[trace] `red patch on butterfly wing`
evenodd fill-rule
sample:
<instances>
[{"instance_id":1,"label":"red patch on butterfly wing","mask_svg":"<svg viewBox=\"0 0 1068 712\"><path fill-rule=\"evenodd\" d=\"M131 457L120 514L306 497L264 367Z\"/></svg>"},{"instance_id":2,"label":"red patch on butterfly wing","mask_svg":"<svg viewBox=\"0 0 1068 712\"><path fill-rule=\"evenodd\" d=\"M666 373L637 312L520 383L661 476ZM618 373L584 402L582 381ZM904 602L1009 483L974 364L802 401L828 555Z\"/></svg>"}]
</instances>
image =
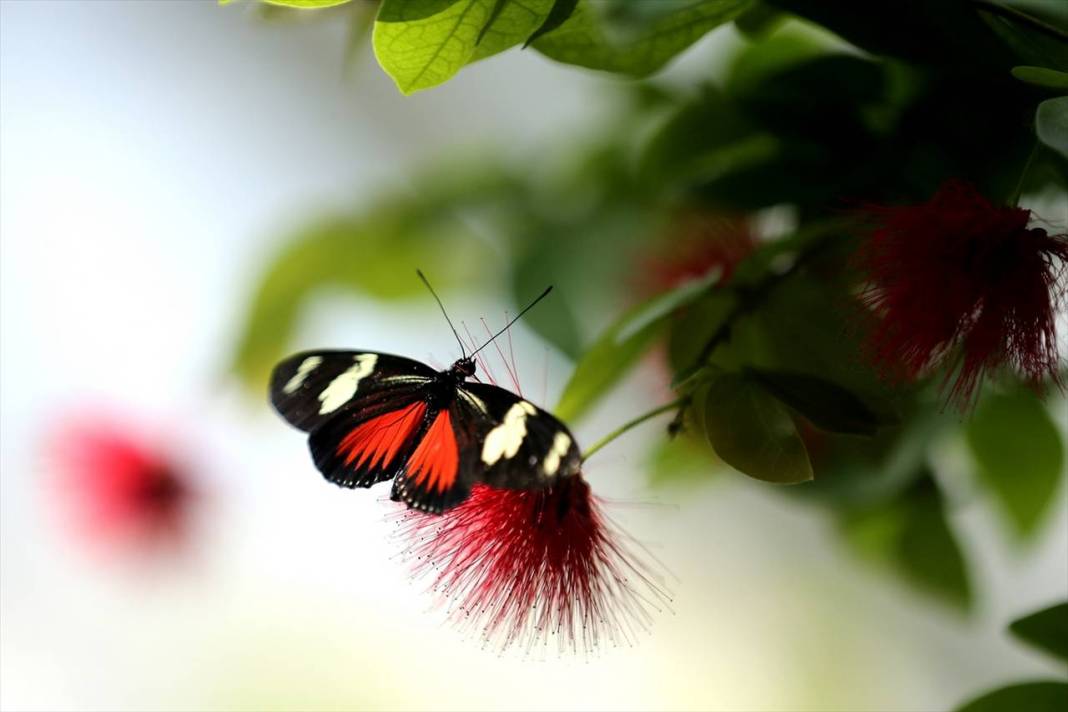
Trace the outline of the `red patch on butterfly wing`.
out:
<instances>
[{"instance_id":1,"label":"red patch on butterfly wing","mask_svg":"<svg viewBox=\"0 0 1068 712\"><path fill-rule=\"evenodd\" d=\"M426 411L426 404L422 402L415 402L405 408L383 414L358 425L343 438L337 449L338 455L345 460L346 466L355 463L355 468L374 468L383 467L392 462L407 439L418 426Z\"/></svg>"},{"instance_id":2,"label":"red patch on butterfly wing","mask_svg":"<svg viewBox=\"0 0 1068 712\"><path fill-rule=\"evenodd\" d=\"M425 491L443 493L453 486L456 480L459 463L458 449L449 411L445 408L437 416L409 460L408 470L412 483Z\"/></svg>"}]
</instances>

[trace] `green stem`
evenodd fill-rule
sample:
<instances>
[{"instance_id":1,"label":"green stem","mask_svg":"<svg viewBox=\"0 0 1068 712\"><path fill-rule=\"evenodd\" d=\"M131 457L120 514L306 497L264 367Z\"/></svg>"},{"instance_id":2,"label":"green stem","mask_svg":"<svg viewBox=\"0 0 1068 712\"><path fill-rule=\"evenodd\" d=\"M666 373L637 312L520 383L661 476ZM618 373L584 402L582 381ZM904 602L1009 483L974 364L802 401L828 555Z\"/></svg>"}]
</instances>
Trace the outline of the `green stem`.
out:
<instances>
[{"instance_id":1,"label":"green stem","mask_svg":"<svg viewBox=\"0 0 1068 712\"><path fill-rule=\"evenodd\" d=\"M598 441L586 451L583 458L583 463L587 460L595 453L614 440L635 427L652 418L669 411L673 410L681 405L685 401L689 400L688 397L683 397L661 406L637 417L619 427Z\"/></svg>"}]
</instances>

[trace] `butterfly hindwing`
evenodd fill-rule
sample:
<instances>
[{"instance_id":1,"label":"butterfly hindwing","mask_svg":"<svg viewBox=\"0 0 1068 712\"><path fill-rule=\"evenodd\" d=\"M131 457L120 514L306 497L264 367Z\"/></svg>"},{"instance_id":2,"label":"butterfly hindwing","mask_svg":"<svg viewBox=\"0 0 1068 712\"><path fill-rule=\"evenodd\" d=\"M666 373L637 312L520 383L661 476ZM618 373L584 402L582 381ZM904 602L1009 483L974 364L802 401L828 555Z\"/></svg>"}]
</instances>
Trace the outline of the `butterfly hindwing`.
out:
<instances>
[{"instance_id":1,"label":"butterfly hindwing","mask_svg":"<svg viewBox=\"0 0 1068 712\"><path fill-rule=\"evenodd\" d=\"M435 378L436 372L420 362L397 356L375 352L326 350L299 353L284 360L273 371L270 384L270 399L277 411L291 424L305 431L313 431L344 410L367 408L383 400L394 400L400 392L416 390Z\"/></svg>"},{"instance_id":2,"label":"butterfly hindwing","mask_svg":"<svg viewBox=\"0 0 1068 712\"><path fill-rule=\"evenodd\" d=\"M479 459L479 435L482 429L481 419L472 419L471 414L454 401L435 413L425 432L409 458L403 471L395 478L391 497L395 500L403 501L411 507L431 512L441 512L464 501L482 470Z\"/></svg>"},{"instance_id":3,"label":"butterfly hindwing","mask_svg":"<svg viewBox=\"0 0 1068 712\"><path fill-rule=\"evenodd\" d=\"M513 489L535 489L550 486L560 478L576 473L581 465L581 454L569 429L556 417L519 396L498 386L482 383L467 383L460 387L457 400L458 407L481 414L481 428L476 440L477 480L494 487Z\"/></svg>"}]
</instances>

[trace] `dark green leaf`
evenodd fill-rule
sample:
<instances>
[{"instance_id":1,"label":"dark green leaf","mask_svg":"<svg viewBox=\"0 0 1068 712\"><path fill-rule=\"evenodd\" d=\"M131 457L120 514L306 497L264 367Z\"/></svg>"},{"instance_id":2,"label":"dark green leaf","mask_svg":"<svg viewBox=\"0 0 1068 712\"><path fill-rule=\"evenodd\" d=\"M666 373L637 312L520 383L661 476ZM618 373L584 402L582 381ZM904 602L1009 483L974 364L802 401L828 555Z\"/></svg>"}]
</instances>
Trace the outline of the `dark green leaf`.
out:
<instances>
[{"instance_id":1,"label":"dark green leaf","mask_svg":"<svg viewBox=\"0 0 1068 712\"><path fill-rule=\"evenodd\" d=\"M704 388L696 405L701 411L699 418L711 446L723 461L747 475L764 481L783 484L799 483L812 479L813 475L805 447L789 414L778 401L757 384L737 374L721 374Z\"/></svg>"},{"instance_id":2,"label":"dark green leaf","mask_svg":"<svg viewBox=\"0 0 1068 712\"><path fill-rule=\"evenodd\" d=\"M577 7L567 20L554 30L535 41L532 46L545 55L560 62L635 76L646 76L658 70L674 57L714 28L731 20L747 8L752 0L700 0L648 23L633 37L611 38L588 0L579 0Z\"/></svg>"},{"instance_id":3,"label":"dark green leaf","mask_svg":"<svg viewBox=\"0 0 1068 712\"><path fill-rule=\"evenodd\" d=\"M1012 69L1013 76L1024 82L1038 86L1055 89L1068 89L1068 73L1042 67L1028 66L1017 66Z\"/></svg>"},{"instance_id":4,"label":"dark green leaf","mask_svg":"<svg viewBox=\"0 0 1068 712\"><path fill-rule=\"evenodd\" d=\"M982 401L966 428L967 439L976 461L979 477L990 488L1010 522L1021 535L1032 534L1051 504L1064 468L1064 450L1059 433L1041 400L1030 391L1022 390L1014 393L990 395Z\"/></svg>"},{"instance_id":5,"label":"dark green leaf","mask_svg":"<svg viewBox=\"0 0 1068 712\"><path fill-rule=\"evenodd\" d=\"M1031 682L1007 686L988 693L965 704L957 709L957 712L1061 712L1068 707L1068 683L1057 681L1046 681L1044 682Z\"/></svg>"},{"instance_id":6,"label":"dark green leaf","mask_svg":"<svg viewBox=\"0 0 1068 712\"><path fill-rule=\"evenodd\" d=\"M1011 623L1010 629L1016 636L1033 645L1068 662L1068 601L1048 608L1034 613Z\"/></svg>"},{"instance_id":7,"label":"dark green leaf","mask_svg":"<svg viewBox=\"0 0 1068 712\"><path fill-rule=\"evenodd\" d=\"M751 39L760 39L776 27L785 19L785 15L773 8L763 3L758 3L735 19L735 24L739 31Z\"/></svg>"},{"instance_id":8,"label":"dark green leaf","mask_svg":"<svg viewBox=\"0 0 1068 712\"><path fill-rule=\"evenodd\" d=\"M881 423L876 415L853 393L826 379L801 373L756 369L747 369L747 374L759 383L770 393L821 429L836 433L860 435L873 435Z\"/></svg>"},{"instance_id":9,"label":"dark green leaf","mask_svg":"<svg viewBox=\"0 0 1068 712\"><path fill-rule=\"evenodd\" d=\"M911 487L898 498L875 507L847 513L842 520L843 530L849 542L861 553L889 565L920 590L962 607L970 606L971 587L964 559L958 543L946 519L942 496L930 476L915 481Z\"/></svg>"},{"instance_id":10,"label":"dark green leaf","mask_svg":"<svg viewBox=\"0 0 1068 712\"><path fill-rule=\"evenodd\" d=\"M525 48L542 36L554 30L566 21L573 13L579 0L555 0L552 8L545 20L525 42L523 47Z\"/></svg>"},{"instance_id":11,"label":"dark green leaf","mask_svg":"<svg viewBox=\"0 0 1068 712\"><path fill-rule=\"evenodd\" d=\"M1068 97L1060 97L1040 102L1036 114L1036 133L1041 141L1064 157L1068 158Z\"/></svg>"},{"instance_id":12,"label":"dark green leaf","mask_svg":"<svg viewBox=\"0 0 1068 712\"><path fill-rule=\"evenodd\" d=\"M981 16L1003 41L1021 58L1029 64L1050 68L1062 71L1068 71L1068 34L1065 29L1049 22L1047 18L1040 18L1029 12L999 2L982 2L976 4L979 8Z\"/></svg>"},{"instance_id":13,"label":"dark green leaf","mask_svg":"<svg viewBox=\"0 0 1068 712\"><path fill-rule=\"evenodd\" d=\"M556 415L567 422L575 420L595 404L630 368L665 328L668 316L677 309L691 302L709 289L719 278L719 273L713 273L702 279L689 281L670 291L661 294L633 308L606 330L581 358L567 384L555 411Z\"/></svg>"}]
</instances>

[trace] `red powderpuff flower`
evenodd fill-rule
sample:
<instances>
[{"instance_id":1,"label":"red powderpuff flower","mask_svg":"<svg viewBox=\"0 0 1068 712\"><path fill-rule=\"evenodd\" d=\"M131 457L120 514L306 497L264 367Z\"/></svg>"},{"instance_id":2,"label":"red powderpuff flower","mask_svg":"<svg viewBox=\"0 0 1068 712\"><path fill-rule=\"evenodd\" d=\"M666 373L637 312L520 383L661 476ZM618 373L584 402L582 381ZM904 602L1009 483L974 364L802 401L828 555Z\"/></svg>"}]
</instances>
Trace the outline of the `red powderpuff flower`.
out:
<instances>
[{"instance_id":1,"label":"red powderpuff flower","mask_svg":"<svg viewBox=\"0 0 1068 712\"><path fill-rule=\"evenodd\" d=\"M1042 228L1028 227L1033 215L1026 209L993 205L972 187L955 181L944 185L928 203L897 207L871 206L866 212L874 227L857 254L857 261L870 283L862 296L865 303L873 309L876 320L867 344L874 361L889 377L915 379L959 349L956 366L947 373L945 384L953 381L948 398L965 405L972 401L979 383L990 371L1008 365L1033 382L1057 374L1056 313L1065 290L1061 282L1068 254L1068 240L1062 235L1051 236Z\"/></svg>"},{"instance_id":2,"label":"red powderpuff flower","mask_svg":"<svg viewBox=\"0 0 1068 712\"><path fill-rule=\"evenodd\" d=\"M403 554L412 561L416 576L430 575L454 622L479 629L486 645L504 649L515 643L528 649L555 636L559 648L592 650L605 640L613 644L630 643L639 629L646 629L651 620L651 611L669 602L649 567L635 554L633 542L606 518L600 501L579 474L541 491L501 490L478 484L464 503L438 516L409 510L401 515L401 532L407 544Z\"/></svg>"},{"instance_id":3,"label":"red powderpuff flower","mask_svg":"<svg viewBox=\"0 0 1068 712\"><path fill-rule=\"evenodd\" d=\"M643 259L637 285L643 293L657 293L705 275L715 268L722 270L721 282L728 282L736 266L759 245L748 221L743 218L692 210L683 213L672 220L661 244L657 246L656 251Z\"/></svg>"},{"instance_id":4,"label":"red powderpuff flower","mask_svg":"<svg viewBox=\"0 0 1068 712\"><path fill-rule=\"evenodd\" d=\"M48 442L46 454L56 474L65 509L78 535L93 544L104 544L148 550L158 546L180 544L187 532L191 509L195 498L188 473L161 448L131 428L98 416L80 416L64 424Z\"/></svg>"}]
</instances>

